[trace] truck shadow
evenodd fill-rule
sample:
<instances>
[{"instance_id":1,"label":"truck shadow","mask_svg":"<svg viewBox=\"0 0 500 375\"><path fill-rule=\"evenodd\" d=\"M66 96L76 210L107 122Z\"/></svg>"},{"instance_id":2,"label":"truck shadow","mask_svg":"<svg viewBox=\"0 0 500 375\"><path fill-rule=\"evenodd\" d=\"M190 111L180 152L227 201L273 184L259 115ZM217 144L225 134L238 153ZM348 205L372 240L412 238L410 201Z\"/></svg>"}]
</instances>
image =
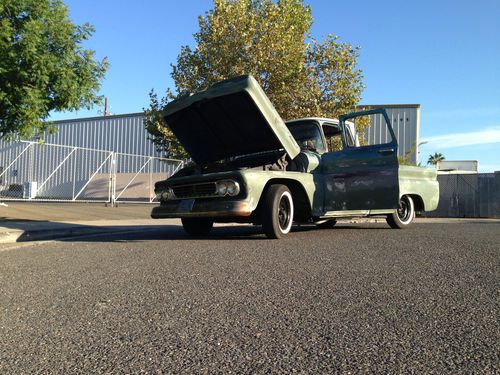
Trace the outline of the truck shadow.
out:
<instances>
[{"instance_id":1,"label":"truck shadow","mask_svg":"<svg viewBox=\"0 0 500 375\"><path fill-rule=\"evenodd\" d=\"M183 229L181 225L156 225L137 229L131 228L127 231L117 231L121 228L110 228L110 234L105 233L93 235L69 238L60 238L59 241L80 242L130 242L153 241L203 241L248 240L268 240L262 231L261 226L247 225L243 224L235 225L215 225L209 235L196 237L188 235ZM321 230L312 225L307 226L303 225L299 226L294 226L291 233L284 240L294 240L293 233L309 233L332 233L345 230L390 230L390 228L382 224L361 225L351 224L346 224L327 230Z\"/></svg>"}]
</instances>

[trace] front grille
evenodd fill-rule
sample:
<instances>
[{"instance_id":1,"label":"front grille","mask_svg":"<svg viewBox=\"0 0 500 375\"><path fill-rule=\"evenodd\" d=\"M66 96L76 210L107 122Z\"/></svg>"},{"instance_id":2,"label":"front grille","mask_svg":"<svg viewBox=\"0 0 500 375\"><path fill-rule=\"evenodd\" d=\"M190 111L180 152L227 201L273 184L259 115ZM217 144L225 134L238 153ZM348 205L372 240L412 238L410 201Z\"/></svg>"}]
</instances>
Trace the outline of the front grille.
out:
<instances>
[{"instance_id":1,"label":"front grille","mask_svg":"<svg viewBox=\"0 0 500 375\"><path fill-rule=\"evenodd\" d=\"M213 181L208 183L201 183L197 184L187 185L172 186L174 193L177 198L190 198L216 196L216 185Z\"/></svg>"}]
</instances>

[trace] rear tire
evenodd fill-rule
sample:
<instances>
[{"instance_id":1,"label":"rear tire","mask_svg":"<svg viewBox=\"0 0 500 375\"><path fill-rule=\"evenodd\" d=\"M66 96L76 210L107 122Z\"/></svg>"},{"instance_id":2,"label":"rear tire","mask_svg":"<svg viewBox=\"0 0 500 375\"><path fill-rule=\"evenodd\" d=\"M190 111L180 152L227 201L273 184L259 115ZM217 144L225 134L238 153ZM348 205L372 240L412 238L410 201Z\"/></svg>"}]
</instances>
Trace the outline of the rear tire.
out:
<instances>
[{"instance_id":1,"label":"rear tire","mask_svg":"<svg viewBox=\"0 0 500 375\"><path fill-rule=\"evenodd\" d=\"M400 208L394 213L387 216L386 220L390 227L396 229L403 229L408 227L413 221L415 217L415 208L413 200L410 196L404 195L400 200Z\"/></svg>"},{"instance_id":2,"label":"rear tire","mask_svg":"<svg viewBox=\"0 0 500 375\"><path fill-rule=\"evenodd\" d=\"M211 230L213 226L213 220L206 218L183 218L181 219L184 230L190 235L193 236L204 236L208 235Z\"/></svg>"},{"instance_id":3,"label":"rear tire","mask_svg":"<svg viewBox=\"0 0 500 375\"><path fill-rule=\"evenodd\" d=\"M281 238L290 232L293 222L294 208L293 199L290 190L284 185L271 185L264 194L261 216L263 230L267 237L273 239L277 239Z\"/></svg>"}]
</instances>

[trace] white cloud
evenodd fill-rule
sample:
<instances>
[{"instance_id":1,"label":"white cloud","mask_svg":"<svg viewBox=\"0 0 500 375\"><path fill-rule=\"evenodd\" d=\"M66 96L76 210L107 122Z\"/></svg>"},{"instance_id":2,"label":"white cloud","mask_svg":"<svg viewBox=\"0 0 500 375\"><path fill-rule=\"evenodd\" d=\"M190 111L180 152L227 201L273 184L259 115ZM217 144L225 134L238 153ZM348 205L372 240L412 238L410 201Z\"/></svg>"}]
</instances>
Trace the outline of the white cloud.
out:
<instances>
[{"instance_id":1,"label":"white cloud","mask_svg":"<svg viewBox=\"0 0 500 375\"><path fill-rule=\"evenodd\" d=\"M482 130L463 133L452 133L443 135L427 137L420 140L423 142L427 142L430 147L438 149L444 149L462 147L485 144L500 143L500 126L488 128Z\"/></svg>"}]
</instances>

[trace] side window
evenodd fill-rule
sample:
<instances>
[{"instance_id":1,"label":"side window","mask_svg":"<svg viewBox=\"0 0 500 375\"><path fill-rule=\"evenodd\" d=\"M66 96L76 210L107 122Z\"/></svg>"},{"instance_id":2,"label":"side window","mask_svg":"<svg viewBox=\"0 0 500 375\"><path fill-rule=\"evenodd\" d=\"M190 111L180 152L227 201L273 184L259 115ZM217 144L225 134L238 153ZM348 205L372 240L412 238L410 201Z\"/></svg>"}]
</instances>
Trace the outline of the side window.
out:
<instances>
[{"instance_id":1,"label":"side window","mask_svg":"<svg viewBox=\"0 0 500 375\"><path fill-rule=\"evenodd\" d=\"M348 118L345 123L345 128L350 130L346 133L346 143L351 147L360 147L378 145L389 144L394 142L390 129L389 130L390 124L388 124L384 115L380 113L376 113L374 114L364 115ZM349 136L349 131L353 133Z\"/></svg>"},{"instance_id":2,"label":"side window","mask_svg":"<svg viewBox=\"0 0 500 375\"><path fill-rule=\"evenodd\" d=\"M335 124L326 123L322 125L323 132L326 140L327 148L328 152L334 152L343 150L342 138L342 134L340 126Z\"/></svg>"}]
</instances>

